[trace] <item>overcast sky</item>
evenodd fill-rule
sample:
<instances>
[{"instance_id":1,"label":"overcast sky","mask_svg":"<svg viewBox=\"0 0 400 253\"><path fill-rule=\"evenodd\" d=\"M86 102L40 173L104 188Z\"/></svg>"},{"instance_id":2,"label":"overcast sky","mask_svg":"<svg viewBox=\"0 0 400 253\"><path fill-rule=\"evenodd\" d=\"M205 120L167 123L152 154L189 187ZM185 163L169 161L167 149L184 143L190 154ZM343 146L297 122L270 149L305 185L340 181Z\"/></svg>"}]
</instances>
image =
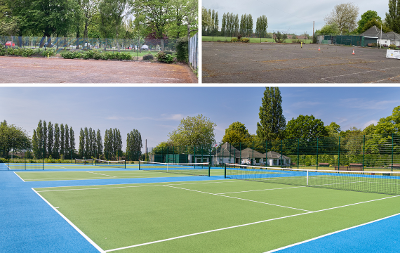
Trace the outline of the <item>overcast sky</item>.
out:
<instances>
[{"instance_id":1,"label":"overcast sky","mask_svg":"<svg viewBox=\"0 0 400 253\"><path fill-rule=\"evenodd\" d=\"M244 123L251 134L256 134L256 125L259 120L259 110L265 87L225 87L216 88L208 87L186 88L142 88L138 87L124 88L85 88L81 87L71 88L31 88L12 87L8 88L0 88L0 120L23 128L31 136L40 119L47 122L67 124L74 129L77 149L80 128L88 127L101 130L103 138L105 130L111 128L119 128L124 141L124 151L127 133L134 129L140 130L143 141L147 138L149 147L153 147L163 141L168 140L168 134L178 127L180 120L184 117L202 114L218 125L215 130L217 142L221 141L225 130L232 123L238 121ZM281 87L283 113L287 121L302 115L313 115L323 121L327 125L334 121L341 126L342 130L346 130L354 126L362 129L372 123L376 123L381 118L391 115L393 108L400 105L400 88L348 88Z\"/></svg>"},{"instance_id":2,"label":"overcast sky","mask_svg":"<svg viewBox=\"0 0 400 253\"><path fill-rule=\"evenodd\" d=\"M269 0L248 0L244 1L232 0L202 0L202 6L208 9L213 9L218 12L220 26L221 28L222 17L223 13L233 13L239 15L239 19L242 14L251 14L254 22L254 30L257 18L265 14L268 19L268 25L267 32L279 31L283 32L294 33L298 35L306 33L312 35L313 30L313 21L315 21L315 30L321 29L325 23L324 18L331 13L335 5L346 3L352 3L359 7L359 20L362 14L369 10L376 11L383 20L388 9L388 0L351 0L347 1L327 0L310 1L288 0L283 1Z\"/></svg>"}]
</instances>

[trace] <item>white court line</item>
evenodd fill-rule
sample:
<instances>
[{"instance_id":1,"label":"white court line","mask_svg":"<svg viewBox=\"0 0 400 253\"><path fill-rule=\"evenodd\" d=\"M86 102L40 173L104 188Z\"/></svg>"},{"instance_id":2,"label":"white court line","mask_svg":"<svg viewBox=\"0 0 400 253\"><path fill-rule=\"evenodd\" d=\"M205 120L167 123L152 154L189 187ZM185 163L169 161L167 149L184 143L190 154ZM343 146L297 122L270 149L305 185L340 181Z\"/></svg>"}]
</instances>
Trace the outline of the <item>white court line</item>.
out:
<instances>
[{"instance_id":1,"label":"white court line","mask_svg":"<svg viewBox=\"0 0 400 253\"><path fill-rule=\"evenodd\" d=\"M395 196L387 197L379 199L372 200L355 203L341 206L324 209L323 209L316 211L311 211L309 212L292 215L275 218L260 221L249 223L238 225L222 228L211 230L185 235L155 241L139 244L124 247L106 250L104 251L107 252L111 252L125 249L138 247L157 243L169 241L177 239L204 234L220 231L236 228L263 223L271 221L279 220L287 218L295 217L304 215L309 214L317 213L320 212L330 210L352 206L360 204L369 203L374 201L378 201L392 198L396 197L400 197L397 195Z\"/></svg>"},{"instance_id":2,"label":"white court line","mask_svg":"<svg viewBox=\"0 0 400 253\"><path fill-rule=\"evenodd\" d=\"M341 75L329 77L321 78L321 80L329 79L334 78L348 76L353 75L366 74L364 73L374 72L387 70L392 69L396 69L400 67L390 67L392 68L387 68L375 70L371 70L367 71L354 73Z\"/></svg>"},{"instance_id":3,"label":"white court line","mask_svg":"<svg viewBox=\"0 0 400 253\"><path fill-rule=\"evenodd\" d=\"M306 243L312 241L325 237L342 232L352 229L370 224L383 220L394 217L398 215L400 215L400 213L399 213L397 214L396 214L379 219L373 221L358 225L348 228L340 230L330 233L323 235L307 240L293 244L276 249L267 252L265 253L275 252L292 247Z\"/></svg>"},{"instance_id":4,"label":"white court line","mask_svg":"<svg viewBox=\"0 0 400 253\"><path fill-rule=\"evenodd\" d=\"M26 181L20 177L15 171L14 174L18 176L24 183Z\"/></svg>"},{"instance_id":5,"label":"white court line","mask_svg":"<svg viewBox=\"0 0 400 253\"><path fill-rule=\"evenodd\" d=\"M215 194L229 194L244 193L251 192L264 191L275 190L292 189L301 188L305 188L308 186L298 186L296 187L291 187L275 188L271 188L259 190L251 190L235 192L218 193Z\"/></svg>"},{"instance_id":6,"label":"white court line","mask_svg":"<svg viewBox=\"0 0 400 253\"><path fill-rule=\"evenodd\" d=\"M44 198L37 192L32 188L33 191L41 198L55 211L65 220L79 233L93 246L102 253L106 252L101 248L85 234L76 226L66 217L60 212Z\"/></svg>"},{"instance_id":7,"label":"white court line","mask_svg":"<svg viewBox=\"0 0 400 253\"><path fill-rule=\"evenodd\" d=\"M307 212L311 212L308 210L297 208L287 206L283 206L278 204L269 203L265 202L257 201L249 199L245 199L237 197L235 197L224 195L220 193L214 193L206 192L184 188L170 186L166 185L167 186L172 188L184 190L201 193L206 194L223 197L234 199L236 199L250 202L263 204L273 206L285 208L301 211Z\"/></svg>"},{"instance_id":8,"label":"white court line","mask_svg":"<svg viewBox=\"0 0 400 253\"><path fill-rule=\"evenodd\" d=\"M115 176L111 176L106 174L98 173L90 171L85 171L92 174L101 175L109 177L117 177Z\"/></svg>"}]
</instances>

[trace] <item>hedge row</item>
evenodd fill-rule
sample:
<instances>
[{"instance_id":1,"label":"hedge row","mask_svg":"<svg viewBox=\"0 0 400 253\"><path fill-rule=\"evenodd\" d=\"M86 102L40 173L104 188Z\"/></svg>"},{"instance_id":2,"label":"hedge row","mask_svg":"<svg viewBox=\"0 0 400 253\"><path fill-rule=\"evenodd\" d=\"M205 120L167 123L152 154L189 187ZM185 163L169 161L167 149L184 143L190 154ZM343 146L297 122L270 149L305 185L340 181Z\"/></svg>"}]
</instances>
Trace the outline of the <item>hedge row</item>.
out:
<instances>
[{"instance_id":1,"label":"hedge row","mask_svg":"<svg viewBox=\"0 0 400 253\"><path fill-rule=\"evenodd\" d=\"M60 54L63 58L68 59L82 58L82 59L111 60L132 60L132 56L128 53L120 52L113 53L109 52L102 52L91 50L92 51L81 52L75 51L77 52L73 52L67 51L69 52L63 52Z\"/></svg>"},{"instance_id":2,"label":"hedge row","mask_svg":"<svg viewBox=\"0 0 400 253\"><path fill-rule=\"evenodd\" d=\"M7 47L7 49L4 45L0 45L0 56L11 55L27 57L34 56L41 56L45 57L54 56L56 53L54 49L47 49L47 50L39 48L37 49L24 48L14 47Z\"/></svg>"}]
</instances>

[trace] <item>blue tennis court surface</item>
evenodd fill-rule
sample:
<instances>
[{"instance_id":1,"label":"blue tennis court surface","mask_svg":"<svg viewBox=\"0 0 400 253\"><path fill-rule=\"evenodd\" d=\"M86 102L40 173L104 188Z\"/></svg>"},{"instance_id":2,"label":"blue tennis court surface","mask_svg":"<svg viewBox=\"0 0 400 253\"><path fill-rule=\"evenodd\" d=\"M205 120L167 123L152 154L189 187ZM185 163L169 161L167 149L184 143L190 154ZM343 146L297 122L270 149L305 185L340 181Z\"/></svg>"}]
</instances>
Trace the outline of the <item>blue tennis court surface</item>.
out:
<instances>
[{"instance_id":1,"label":"blue tennis court surface","mask_svg":"<svg viewBox=\"0 0 400 253\"><path fill-rule=\"evenodd\" d=\"M223 180L222 176L205 177L201 176L175 177L102 179L80 180L47 181L24 182L12 171L0 171L0 217L0 252L100 252L96 248L34 192L32 188L103 185L171 182L218 180ZM400 215L393 216L345 230L323 236L279 249L278 252L399 252L400 246ZM64 169L61 171L80 171L73 169Z\"/></svg>"}]
</instances>

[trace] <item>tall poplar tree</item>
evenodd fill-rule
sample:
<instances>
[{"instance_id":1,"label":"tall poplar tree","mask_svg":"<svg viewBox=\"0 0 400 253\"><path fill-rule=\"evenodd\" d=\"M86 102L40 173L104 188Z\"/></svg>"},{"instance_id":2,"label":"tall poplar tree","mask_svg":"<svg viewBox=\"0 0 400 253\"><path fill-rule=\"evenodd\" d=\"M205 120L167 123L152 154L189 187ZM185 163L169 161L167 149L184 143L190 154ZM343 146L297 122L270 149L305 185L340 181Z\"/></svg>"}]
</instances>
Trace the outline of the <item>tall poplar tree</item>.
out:
<instances>
[{"instance_id":1,"label":"tall poplar tree","mask_svg":"<svg viewBox=\"0 0 400 253\"><path fill-rule=\"evenodd\" d=\"M391 30L392 30L397 33L400 33L400 0L389 0L389 13L386 13L386 22Z\"/></svg>"},{"instance_id":2,"label":"tall poplar tree","mask_svg":"<svg viewBox=\"0 0 400 253\"><path fill-rule=\"evenodd\" d=\"M83 129L81 127L80 131L79 140L79 150L78 152L81 158L85 157L85 137Z\"/></svg>"},{"instance_id":3,"label":"tall poplar tree","mask_svg":"<svg viewBox=\"0 0 400 253\"><path fill-rule=\"evenodd\" d=\"M55 123L54 128L54 139L53 156L55 158L60 158L60 131L59 124L57 123Z\"/></svg>"},{"instance_id":4,"label":"tall poplar tree","mask_svg":"<svg viewBox=\"0 0 400 253\"><path fill-rule=\"evenodd\" d=\"M75 153L75 139L74 132L71 126L70 128L70 147L73 153Z\"/></svg>"},{"instance_id":5,"label":"tall poplar tree","mask_svg":"<svg viewBox=\"0 0 400 253\"><path fill-rule=\"evenodd\" d=\"M46 156L47 150L47 126L46 121L43 121L43 136L42 134L43 142L43 153L44 157L48 157Z\"/></svg>"},{"instance_id":6,"label":"tall poplar tree","mask_svg":"<svg viewBox=\"0 0 400 253\"><path fill-rule=\"evenodd\" d=\"M103 150L103 144L100 130L98 128L97 133L96 139L97 145L96 143L97 148L96 157L100 158L101 154L102 156Z\"/></svg>"},{"instance_id":7,"label":"tall poplar tree","mask_svg":"<svg viewBox=\"0 0 400 253\"><path fill-rule=\"evenodd\" d=\"M84 151L85 149L84 155L86 158L90 158L91 153L90 152L90 141L89 130L86 126L84 129L84 140L85 138Z\"/></svg>"},{"instance_id":8,"label":"tall poplar tree","mask_svg":"<svg viewBox=\"0 0 400 253\"><path fill-rule=\"evenodd\" d=\"M282 103L282 99L279 87L266 87L266 90L264 92L264 96L262 99L262 105L260 106L259 113L260 122L257 123L257 137L264 141L270 140L283 139L283 133L285 129L286 123L285 117L283 116L283 112L281 104Z\"/></svg>"},{"instance_id":9,"label":"tall poplar tree","mask_svg":"<svg viewBox=\"0 0 400 253\"><path fill-rule=\"evenodd\" d=\"M140 132L136 129L134 129L129 133L127 135L127 139L126 144L127 142L126 153L126 159L131 161L135 161L139 160L141 153L141 148L143 147L142 140Z\"/></svg>"},{"instance_id":10,"label":"tall poplar tree","mask_svg":"<svg viewBox=\"0 0 400 253\"><path fill-rule=\"evenodd\" d=\"M47 144L47 152L49 156L53 156L53 152L54 138L53 126L51 122L48 123L48 127Z\"/></svg>"},{"instance_id":11,"label":"tall poplar tree","mask_svg":"<svg viewBox=\"0 0 400 253\"><path fill-rule=\"evenodd\" d=\"M62 123L60 126L60 158L61 156L63 160L64 159L63 157L65 153L65 131L64 126Z\"/></svg>"},{"instance_id":12,"label":"tall poplar tree","mask_svg":"<svg viewBox=\"0 0 400 253\"><path fill-rule=\"evenodd\" d=\"M65 149L65 157L66 155L69 159L70 157L70 144L69 129L68 124L65 124L65 145L64 143Z\"/></svg>"},{"instance_id":13,"label":"tall poplar tree","mask_svg":"<svg viewBox=\"0 0 400 253\"><path fill-rule=\"evenodd\" d=\"M37 150L36 158L40 159L43 158L43 127L42 120L40 120L36 129L37 143L37 147L36 147L38 151Z\"/></svg>"}]
</instances>

